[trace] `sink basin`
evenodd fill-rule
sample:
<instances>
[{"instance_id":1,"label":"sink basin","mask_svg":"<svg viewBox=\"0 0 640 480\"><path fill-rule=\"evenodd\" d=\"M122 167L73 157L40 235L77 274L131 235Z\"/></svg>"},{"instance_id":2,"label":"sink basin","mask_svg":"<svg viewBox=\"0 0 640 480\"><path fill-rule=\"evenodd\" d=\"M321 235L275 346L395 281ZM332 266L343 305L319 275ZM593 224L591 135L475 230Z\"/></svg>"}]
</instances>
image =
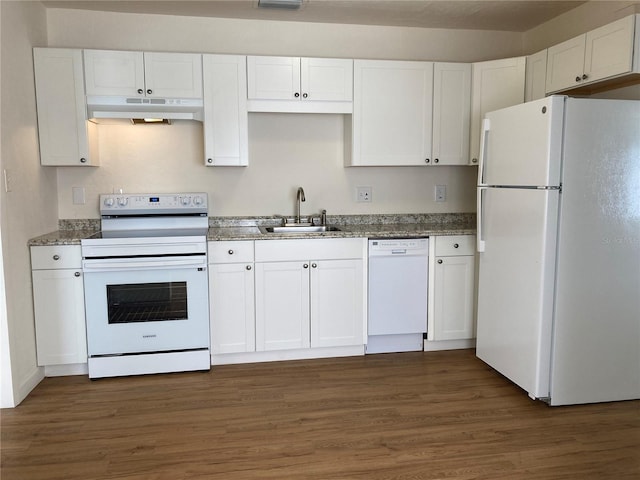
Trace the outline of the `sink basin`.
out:
<instances>
[{"instance_id":1,"label":"sink basin","mask_svg":"<svg viewBox=\"0 0 640 480\"><path fill-rule=\"evenodd\" d=\"M319 233L336 231L340 231L340 229L334 226L318 225L288 225L284 226L264 227L258 227L262 233Z\"/></svg>"}]
</instances>

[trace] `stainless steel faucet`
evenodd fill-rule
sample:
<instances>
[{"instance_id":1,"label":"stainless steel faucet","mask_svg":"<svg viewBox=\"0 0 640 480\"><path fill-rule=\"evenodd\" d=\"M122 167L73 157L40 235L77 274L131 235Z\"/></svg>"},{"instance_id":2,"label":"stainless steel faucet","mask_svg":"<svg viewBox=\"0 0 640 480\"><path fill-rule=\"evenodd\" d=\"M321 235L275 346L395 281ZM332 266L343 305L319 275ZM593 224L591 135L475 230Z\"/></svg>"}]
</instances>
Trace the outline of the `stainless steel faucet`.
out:
<instances>
[{"instance_id":1,"label":"stainless steel faucet","mask_svg":"<svg viewBox=\"0 0 640 480\"><path fill-rule=\"evenodd\" d=\"M297 191L296 202L297 200L296 207L297 205L296 214L296 223L301 223L301 216L300 212L301 208L301 202L305 202L305 196L304 191L302 187L299 187Z\"/></svg>"}]
</instances>

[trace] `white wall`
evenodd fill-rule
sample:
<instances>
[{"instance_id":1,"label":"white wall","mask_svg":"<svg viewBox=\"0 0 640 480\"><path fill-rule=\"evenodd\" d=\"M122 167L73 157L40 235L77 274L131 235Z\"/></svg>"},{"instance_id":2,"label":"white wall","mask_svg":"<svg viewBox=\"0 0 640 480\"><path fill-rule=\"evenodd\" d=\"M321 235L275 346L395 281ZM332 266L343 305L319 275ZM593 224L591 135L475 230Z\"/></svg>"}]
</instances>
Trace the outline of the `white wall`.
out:
<instances>
[{"instance_id":1,"label":"white wall","mask_svg":"<svg viewBox=\"0 0 640 480\"><path fill-rule=\"evenodd\" d=\"M147 191L207 191L213 201L212 215L249 215L292 214L295 191L300 184L308 194L302 212L316 212L323 208L334 214L369 213L475 212L474 188L476 169L471 167L399 168L343 168L343 125L350 118L338 115L302 115L250 114L249 137L250 166L246 168L204 168L203 163L201 132L197 124L143 127L137 126L99 126L100 165L97 169L58 168L59 210L61 218L98 218L97 195L121 188L126 192ZM48 16L49 46L166 51L174 51L425 60L473 61L518 55L521 50L521 35L517 33L304 23L87 12L52 9ZM373 203L365 205L354 202L356 185L373 186ZM85 186L88 203L83 206L71 205L72 186ZM435 204L433 190L435 184L447 184L448 202Z\"/></svg>"},{"instance_id":2,"label":"white wall","mask_svg":"<svg viewBox=\"0 0 640 480\"><path fill-rule=\"evenodd\" d=\"M7 320L0 333L3 337L0 345L6 346L6 337L10 346L11 372L13 393L8 400L3 392L2 396L3 406L12 399L14 403L18 404L42 377L42 372L36 365L34 326L31 290L30 260L27 244L29 238L55 229L57 224L57 205L50 200L57 197L55 169L41 168L39 163L32 58L32 46L46 44L46 17L44 9L38 2L24 2L2 1L0 5L1 13L1 74L1 115L2 119L1 144L2 169L6 169L10 178L11 192L5 192L3 187L0 192L3 269L5 284ZM7 372L6 355L3 351L2 371L4 388L4 376Z\"/></svg>"}]
</instances>

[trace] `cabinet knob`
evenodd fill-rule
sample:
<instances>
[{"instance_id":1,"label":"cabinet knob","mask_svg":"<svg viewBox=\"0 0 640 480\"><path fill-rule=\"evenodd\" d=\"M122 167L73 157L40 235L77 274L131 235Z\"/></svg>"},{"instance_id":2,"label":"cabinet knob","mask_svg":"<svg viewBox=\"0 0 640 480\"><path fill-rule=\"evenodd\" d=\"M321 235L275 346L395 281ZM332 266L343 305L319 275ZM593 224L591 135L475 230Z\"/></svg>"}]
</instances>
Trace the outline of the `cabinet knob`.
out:
<instances>
[{"instance_id":1,"label":"cabinet knob","mask_svg":"<svg viewBox=\"0 0 640 480\"><path fill-rule=\"evenodd\" d=\"M60 256L56 254L55 256L54 254L52 258L54 258L52 259L56 261L60 259Z\"/></svg>"},{"instance_id":2,"label":"cabinet knob","mask_svg":"<svg viewBox=\"0 0 640 480\"><path fill-rule=\"evenodd\" d=\"M208 158L207 161L207 163L211 164L213 163L213 159L212 158Z\"/></svg>"},{"instance_id":3,"label":"cabinet knob","mask_svg":"<svg viewBox=\"0 0 640 480\"><path fill-rule=\"evenodd\" d=\"M429 164L430 163L430 159L428 158L426 158L425 161L426 164Z\"/></svg>"},{"instance_id":4,"label":"cabinet knob","mask_svg":"<svg viewBox=\"0 0 640 480\"><path fill-rule=\"evenodd\" d=\"M246 268L247 271L249 271L253 268L252 267L251 265L247 265Z\"/></svg>"},{"instance_id":5,"label":"cabinet knob","mask_svg":"<svg viewBox=\"0 0 640 480\"><path fill-rule=\"evenodd\" d=\"M304 93L303 96L303 98L308 98L308 94L306 93Z\"/></svg>"},{"instance_id":6,"label":"cabinet knob","mask_svg":"<svg viewBox=\"0 0 640 480\"><path fill-rule=\"evenodd\" d=\"M308 269L309 265L307 264L303 264L303 268Z\"/></svg>"},{"instance_id":7,"label":"cabinet knob","mask_svg":"<svg viewBox=\"0 0 640 480\"><path fill-rule=\"evenodd\" d=\"M311 268L317 268L317 264L315 263L314 262L311 266L313 267Z\"/></svg>"},{"instance_id":8,"label":"cabinet knob","mask_svg":"<svg viewBox=\"0 0 640 480\"><path fill-rule=\"evenodd\" d=\"M86 163L87 161L87 159L83 157L81 159L80 157L80 162L82 163Z\"/></svg>"},{"instance_id":9,"label":"cabinet knob","mask_svg":"<svg viewBox=\"0 0 640 480\"><path fill-rule=\"evenodd\" d=\"M588 77L588 75L587 74L583 74L582 76L582 80L586 80Z\"/></svg>"},{"instance_id":10,"label":"cabinet knob","mask_svg":"<svg viewBox=\"0 0 640 480\"><path fill-rule=\"evenodd\" d=\"M581 80L581 76L576 76L575 80L576 82L580 82Z\"/></svg>"},{"instance_id":11,"label":"cabinet knob","mask_svg":"<svg viewBox=\"0 0 640 480\"><path fill-rule=\"evenodd\" d=\"M138 89L137 92L139 94L143 94L144 92L144 90L142 89Z\"/></svg>"},{"instance_id":12,"label":"cabinet knob","mask_svg":"<svg viewBox=\"0 0 640 480\"><path fill-rule=\"evenodd\" d=\"M459 248L459 244L457 243L456 242L453 246L455 247L453 248Z\"/></svg>"},{"instance_id":13,"label":"cabinet knob","mask_svg":"<svg viewBox=\"0 0 640 480\"><path fill-rule=\"evenodd\" d=\"M234 250L230 249L229 251L228 249L228 254L231 255L233 255L234 254Z\"/></svg>"},{"instance_id":14,"label":"cabinet knob","mask_svg":"<svg viewBox=\"0 0 640 480\"><path fill-rule=\"evenodd\" d=\"M478 163L478 159L476 158L472 158L472 163Z\"/></svg>"},{"instance_id":15,"label":"cabinet knob","mask_svg":"<svg viewBox=\"0 0 640 480\"><path fill-rule=\"evenodd\" d=\"M439 163L439 159L437 157L435 160L434 158L434 163Z\"/></svg>"},{"instance_id":16,"label":"cabinet knob","mask_svg":"<svg viewBox=\"0 0 640 480\"><path fill-rule=\"evenodd\" d=\"M79 272L75 272L74 275L76 277L80 277L81 273Z\"/></svg>"},{"instance_id":17,"label":"cabinet knob","mask_svg":"<svg viewBox=\"0 0 640 480\"><path fill-rule=\"evenodd\" d=\"M297 92L295 94L294 92L294 97L297 98L301 95Z\"/></svg>"},{"instance_id":18,"label":"cabinet knob","mask_svg":"<svg viewBox=\"0 0 640 480\"><path fill-rule=\"evenodd\" d=\"M437 262L438 264L442 264L443 262L443 260L442 259L438 259Z\"/></svg>"},{"instance_id":19,"label":"cabinet knob","mask_svg":"<svg viewBox=\"0 0 640 480\"><path fill-rule=\"evenodd\" d=\"M147 89L146 93L148 94L152 94L152 90L151 89Z\"/></svg>"}]
</instances>

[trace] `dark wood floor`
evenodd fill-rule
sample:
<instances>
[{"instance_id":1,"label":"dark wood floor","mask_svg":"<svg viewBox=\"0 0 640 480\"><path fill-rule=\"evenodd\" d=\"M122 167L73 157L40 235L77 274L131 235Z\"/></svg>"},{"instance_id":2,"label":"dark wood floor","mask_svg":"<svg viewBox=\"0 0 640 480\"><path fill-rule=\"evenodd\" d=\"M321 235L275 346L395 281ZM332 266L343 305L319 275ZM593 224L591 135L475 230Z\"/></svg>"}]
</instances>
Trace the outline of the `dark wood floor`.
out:
<instances>
[{"instance_id":1,"label":"dark wood floor","mask_svg":"<svg viewBox=\"0 0 640 480\"><path fill-rule=\"evenodd\" d=\"M45 379L18 408L1 411L1 480L63 480L299 479L640 479L640 401L554 408L530 400L524 392L477 360L471 350L459 351L377 355L351 358L213 367L210 373L169 374L91 381L82 376Z\"/></svg>"}]
</instances>

